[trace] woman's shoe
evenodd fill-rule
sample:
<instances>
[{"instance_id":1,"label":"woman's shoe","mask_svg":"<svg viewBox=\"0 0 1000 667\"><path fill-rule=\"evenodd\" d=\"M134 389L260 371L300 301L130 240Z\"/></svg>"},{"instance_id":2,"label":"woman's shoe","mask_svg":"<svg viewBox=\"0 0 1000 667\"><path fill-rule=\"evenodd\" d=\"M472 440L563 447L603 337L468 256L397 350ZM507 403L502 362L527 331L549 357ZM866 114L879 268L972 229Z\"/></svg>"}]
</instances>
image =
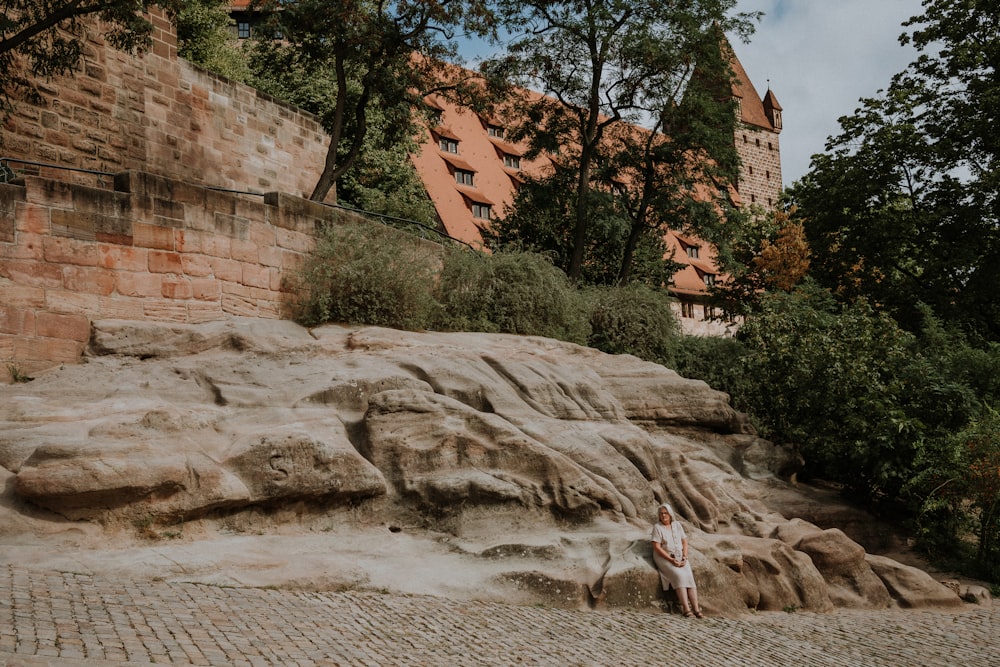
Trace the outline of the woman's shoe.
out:
<instances>
[{"instance_id":1,"label":"woman's shoe","mask_svg":"<svg viewBox=\"0 0 1000 667\"><path fill-rule=\"evenodd\" d=\"M689 608L683 608L683 616L686 617L694 617L695 613Z\"/></svg>"},{"instance_id":2,"label":"woman's shoe","mask_svg":"<svg viewBox=\"0 0 1000 667\"><path fill-rule=\"evenodd\" d=\"M696 609L693 613L694 617L698 618L699 619L703 619L704 615L700 609Z\"/></svg>"}]
</instances>

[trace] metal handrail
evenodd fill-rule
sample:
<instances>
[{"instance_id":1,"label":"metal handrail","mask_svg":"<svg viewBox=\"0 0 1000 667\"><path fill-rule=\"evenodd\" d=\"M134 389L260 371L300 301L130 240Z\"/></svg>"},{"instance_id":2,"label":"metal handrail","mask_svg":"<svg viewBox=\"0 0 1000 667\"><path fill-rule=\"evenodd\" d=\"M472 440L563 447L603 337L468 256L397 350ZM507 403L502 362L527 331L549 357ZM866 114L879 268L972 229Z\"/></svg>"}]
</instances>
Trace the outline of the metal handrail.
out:
<instances>
[{"instance_id":1,"label":"metal handrail","mask_svg":"<svg viewBox=\"0 0 1000 667\"><path fill-rule=\"evenodd\" d=\"M6 163L13 162L34 166L44 167L85 173L102 176L115 176L115 172L107 172L76 167L70 167L48 163L38 162L9 157L0 157L0 166L7 167L5 168L13 174L13 170L6 166Z\"/></svg>"},{"instance_id":2,"label":"metal handrail","mask_svg":"<svg viewBox=\"0 0 1000 667\"><path fill-rule=\"evenodd\" d=\"M390 227L386 221L392 221L406 224L409 227L416 227L426 232L431 232L441 239L446 239L458 244L465 246L470 250L478 252L476 248L467 242L457 239L442 231L418 221L365 210L343 205L320 202L325 206L350 212L369 218L377 218L380 223ZM20 164L79 172L94 175L101 177L107 176L114 177L115 173L27 160L9 157L0 157L0 182L8 182L7 173L15 174L14 170L7 166L8 161ZM232 189L209 185L203 185L207 189L235 194L264 197L265 193ZM418 234L422 238L427 238L424 234ZM400 231L409 231L406 227Z\"/></svg>"}]
</instances>

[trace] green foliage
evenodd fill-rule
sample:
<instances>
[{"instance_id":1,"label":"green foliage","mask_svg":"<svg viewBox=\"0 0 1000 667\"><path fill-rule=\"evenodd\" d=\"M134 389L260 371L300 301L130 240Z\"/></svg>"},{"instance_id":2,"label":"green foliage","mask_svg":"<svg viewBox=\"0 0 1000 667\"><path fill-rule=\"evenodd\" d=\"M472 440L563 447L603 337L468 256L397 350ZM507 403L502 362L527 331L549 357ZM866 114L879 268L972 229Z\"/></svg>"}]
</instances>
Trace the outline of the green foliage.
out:
<instances>
[{"instance_id":1,"label":"green foliage","mask_svg":"<svg viewBox=\"0 0 1000 667\"><path fill-rule=\"evenodd\" d=\"M481 0L460 3L422 0L402 0L390 3L373 3L366 0L262 0L257 7L264 21L257 33L251 60L254 85L319 116L331 139L323 170L309 198L322 202L347 170L351 169L363 148L368 130L369 112L376 104L387 121L383 128L395 130L402 138L412 135L411 111L421 106L421 97L428 89L442 85L452 71L444 64L456 60L455 42L450 39L455 30L463 29L476 34L487 33L490 21L489 4ZM280 41L268 37L280 33Z\"/></svg>"},{"instance_id":2,"label":"green foliage","mask_svg":"<svg viewBox=\"0 0 1000 667\"><path fill-rule=\"evenodd\" d=\"M735 408L748 412L763 437L796 447L806 463L799 476L839 482L854 501L892 516L916 530L923 548L956 564L974 562L977 574L997 580L1000 477L1000 421L996 409L1000 345L973 345L959 329L945 326L922 306L923 322L917 335L905 332L889 317L862 300L840 305L828 292L808 282L790 293L764 294L758 310L748 316L735 339L685 338L677 348L675 368L683 375L702 379L732 395Z\"/></svg>"},{"instance_id":3,"label":"green foliage","mask_svg":"<svg viewBox=\"0 0 1000 667\"><path fill-rule=\"evenodd\" d=\"M183 5L176 17L176 24L178 40L178 54L190 61L233 80L243 82L249 78L249 68L241 48L230 30L230 26L234 23L228 11L229 0L191 0Z\"/></svg>"},{"instance_id":4,"label":"green foliage","mask_svg":"<svg viewBox=\"0 0 1000 667\"><path fill-rule=\"evenodd\" d=\"M436 306L433 291L440 263L438 248L392 229L356 221L327 225L317 242L317 247L302 269L299 281L306 295L296 318L307 326L328 322L358 323L413 330L426 328L433 318Z\"/></svg>"},{"instance_id":5,"label":"green foliage","mask_svg":"<svg viewBox=\"0 0 1000 667\"><path fill-rule=\"evenodd\" d=\"M558 170L549 177L529 178L518 188L513 206L503 218L492 221L489 228L483 231L484 242L493 250L523 250L540 253L551 258L554 264L564 272L568 272L571 260L573 245L571 220L575 219L577 202L574 192L575 177L569 170ZM629 219L610 191L591 190L587 196L590 221L587 231L586 245L579 283L583 285L619 285L619 277L630 229ZM662 234L643 234L632 249L629 281L655 286L667 284L680 265L668 257Z\"/></svg>"},{"instance_id":6,"label":"green foliage","mask_svg":"<svg viewBox=\"0 0 1000 667\"><path fill-rule=\"evenodd\" d=\"M747 353L745 346L739 341L732 337L702 336L682 336L677 342L671 367L684 377L702 379L714 388L726 391L736 397L740 397L748 393L749 388L743 385L755 383L752 378L747 378L742 372L742 359ZM742 403L738 401L737 406L745 409Z\"/></svg>"},{"instance_id":7,"label":"green foliage","mask_svg":"<svg viewBox=\"0 0 1000 667\"><path fill-rule=\"evenodd\" d=\"M937 461L935 467L929 467L915 485L927 487L919 516L920 535L925 546L934 553L948 553L954 550L954 544L967 530L978 537L973 559L975 565L974 574L994 582L1000 582L1000 412L987 406L979 416L969 422L968 426L955 434L951 442L950 459Z\"/></svg>"},{"instance_id":8,"label":"green foliage","mask_svg":"<svg viewBox=\"0 0 1000 667\"><path fill-rule=\"evenodd\" d=\"M821 290L805 288L789 294L780 293L765 298L760 314L748 319L737 334L747 351L742 370L746 377L757 379L756 388L743 384L748 391L739 398L745 408L758 419L765 437L797 445L806 461L805 474L825 477L846 485L859 501L871 503L896 498L908 476L925 429L918 417L905 410L921 387L912 385L901 371L911 363L909 337L889 318L876 312L864 301L839 307Z\"/></svg>"},{"instance_id":9,"label":"green foliage","mask_svg":"<svg viewBox=\"0 0 1000 667\"><path fill-rule=\"evenodd\" d=\"M915 331L921 319L919 304L929 304L937 316L994 341L1000 340L1000 303L996 298L996 266L1000 265L1000 142L997 131L1000 88L996 54L1000 48L995 2L924 1L924 14L907 24L919 27L902 39L921 50L919 57L876 98L866 99L854 114L841 119L842 135L828 140L828 154L815 157L810 173L790 191L814 253L813 276L844 299L866 298L892 314L906 330Z\"/></svg>"},{"instance_id":10,"label":"green foliage","mask_svg":"<svg viewBox=\"0 0 1000 667\"><path fill-rule=\"evenodd\" d=\"M487 255L463 251L451 251L445 258L438 292L442 310L441 327L456 330L481 331L544 336L585 345L589 331L586 319L585 304L578 291L570 285L564 273L555 267L543 256L536 253L512 251Z\"/></svg>"},{"instance_id":11,"label":"green foliage","mask_svg":"<svg viewBox=\"0 0 1000 667\"><path fill-rule=\"evenodd\" d=\"M594 190L610 190L615 177L603 172L609 167L629 172L634 190L624 197L617 215L633 233L623 233L615 275L621 280L628 278L633 249L642 233L659 226L657 210L672 211L675 207L662 204L688 195L686 165L698 163L691 154L712 152L717 143L706 138L724 136L733 114L705 114L705 103L724 108L731 98L729 89L721 96L692 94L690 106L681 103L683 89L704 90L693 63L708 64L711 45L718 54L718 40L724 32L749 33L752 15L731 13L736 0L712 0L695 3L679 3L662 0L609 0L605 2L503 0L497 3L499 13L512 36L507 55L489 69L503 72L525 87L539 90L546 96L526 102L517 115L525 120L512 134L528 141L530 156L542 152L552 154L573 177L567 200L572 202L572 217L554 219L565 226L564 235L568 243L559 253L568 253L567 273L574 282L584 278L589 247L598 236L590 229L604 217L593 208L600 201L592 196ZM657 130L676 132L683 145L676 152L668 141L643 144L641 136L613 130L627 123L636 123L654 118ZM731 126L725 141L732 144ZM676 187L672 195L659 196Z\"/></svg>"},{"instance_id":12,"label":"green foliage","mask_svg":"<svg viewBox=\"0 0 1000 667\"><path fill-rule=\"evenodd\" d=\"M368 128L363 148L353 166L344 173L338 184L338 198L342 203L362 210L419 222L432 227L438 227L436 210L410 157L411 152L418 149L415 143L410 137L401 137L389 126L391 119L375 104L368 110Z\"/></svg>"},{"instance_id":13,"label":"green foliage","mask_svg":"<svg viewBox=\"0 0 1000 667\"><path fill-rule=\"evenodd\" d=\"M591 288L587 293L590 310L591 334L588 341L590 346L611 354L632 354L644 359L670 365L680 336L680 326L671 309L672 298L667 292L636 284L615 288Z\"/></svg>"}]
</instances>

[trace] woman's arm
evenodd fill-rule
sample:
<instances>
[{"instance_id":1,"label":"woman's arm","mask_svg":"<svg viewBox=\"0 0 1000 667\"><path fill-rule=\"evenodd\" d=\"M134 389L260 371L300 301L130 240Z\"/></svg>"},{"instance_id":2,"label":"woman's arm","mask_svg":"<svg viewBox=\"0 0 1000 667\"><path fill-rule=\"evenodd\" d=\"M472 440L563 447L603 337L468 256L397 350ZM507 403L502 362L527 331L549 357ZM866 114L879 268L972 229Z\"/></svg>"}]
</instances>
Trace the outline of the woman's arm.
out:
<instances>
[{"instance_id":1,"label":"woman's arm","mask_svg":"<svg viewBox=\"0 0 1000 667\"><path fill-rule=\"evenodd\" d=\"M679 567L683 561L673 557L665 550L660 542L652 542L654 551L660 555L664 559L674 565ZM686 554L686 542L684 542L684 550Z\"/></svg>"}]
</instances>

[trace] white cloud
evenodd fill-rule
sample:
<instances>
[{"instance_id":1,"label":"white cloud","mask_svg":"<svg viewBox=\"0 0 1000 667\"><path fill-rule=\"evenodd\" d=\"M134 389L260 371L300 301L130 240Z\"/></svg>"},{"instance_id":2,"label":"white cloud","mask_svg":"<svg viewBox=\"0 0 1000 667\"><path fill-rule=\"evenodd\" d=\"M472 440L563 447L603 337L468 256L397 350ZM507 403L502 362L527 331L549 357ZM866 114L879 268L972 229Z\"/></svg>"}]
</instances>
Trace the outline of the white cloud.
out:
<instances>
[{"instance_id":1,"label":"white cloud","mask_svg":"<svg viewBox=\"0 0 1000 667\"><path fill-rule=\"evenodd\" d=\"M827 137L839 134L838 118L853 113L861 97L871 97L889 84L891 77L916 58L915 52L898 44L898 36L905 31L902 22L922 13L921 0L739 0L738 11L764 10L765 14L749 46L734 40L734 48L759 93L764 94L769 84L783 108L783 131L781 137L783 180L786 187L808 172L811 155L823 152Z\"/></svg>"}]
</instances>

